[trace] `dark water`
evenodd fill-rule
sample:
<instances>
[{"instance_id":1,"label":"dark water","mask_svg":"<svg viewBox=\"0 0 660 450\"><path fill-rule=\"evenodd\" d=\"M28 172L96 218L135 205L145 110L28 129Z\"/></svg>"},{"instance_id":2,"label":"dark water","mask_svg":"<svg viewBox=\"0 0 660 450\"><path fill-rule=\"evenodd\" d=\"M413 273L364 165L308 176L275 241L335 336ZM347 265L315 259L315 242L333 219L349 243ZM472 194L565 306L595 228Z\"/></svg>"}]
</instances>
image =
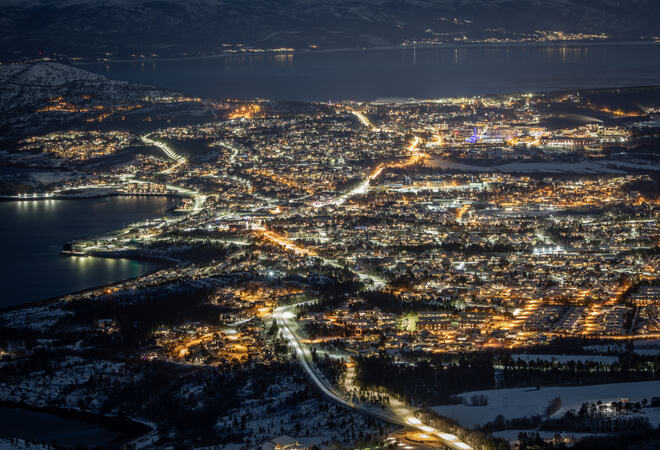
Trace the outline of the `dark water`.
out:
<instances>
[{"instance_id":1,"label":"dark water","mask_svg":"<svg viewBox=\"0 0 660 450\"><path fill-rule=\"evenodd\" d=\"M94 448L106 444L119 437L120 433L108 430L99 424L71 419L61 418L54 415L15 408L0 407L0 437L13 437L47 443L55 441L61 446L74 447L79 443L89 448Z\"/></svg>"},{"instance_id":2,"label":"dark water","mask_svg":"<svg viewBox=\"0 0 660 450\"><path fill-rule=\"evenodd\" d=\"M82 66L113 78L156 85L196 96L226 98L259 98L293 100L372 100L379 97L407 97L426 98L518 92L533 92L592 87L606 87L660 84L660 44L593 44L587 45L506 46L352 51L281 55L238 56L138 63L117 63Z\"/></svg>"},{"instance_id":3,"label":"dark water","mask_svg":"<svg viewBox=\"0 0 660 450\"><path fill-rule=\"evenodd\" d=\"M164 216L171 203L170 199L154 197L109 197L90 199L0 202L0 283L2 287L0 298L0 308L56 296L95 286L141 275L156 268L156 264L125 260L63 256L59 254L63 244L71 240L92 237L118 229L137 221Z\"/></svg>"}]
</instances>

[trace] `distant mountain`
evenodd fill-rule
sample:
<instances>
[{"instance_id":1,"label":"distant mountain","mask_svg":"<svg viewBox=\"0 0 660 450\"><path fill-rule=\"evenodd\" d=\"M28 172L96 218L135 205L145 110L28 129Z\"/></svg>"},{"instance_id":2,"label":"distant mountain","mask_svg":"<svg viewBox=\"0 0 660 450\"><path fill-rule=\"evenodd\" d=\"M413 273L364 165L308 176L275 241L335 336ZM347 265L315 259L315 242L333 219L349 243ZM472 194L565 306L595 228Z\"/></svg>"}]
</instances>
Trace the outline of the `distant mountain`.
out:
<instances>
[{"instance_id":1,"label":"distant mountain","mask_svg":"<svg viewBox=\"0 0 660 450\"><path fill-rule=\"evenodd\" d=\"M319 48L362 47L397 45L406 40L437 36L450 40L465 35L470 37L507 36L539 30L555 30L568 32L607 33L619 39L660 34L660 2L656 0L53 0L4 0L0 5L0 55L6 59L28 55L62 53L71 56L99 57L110 51L114 57L156 53L160 56L172 56L184 54L215 53L223 49L222 44L241 44L258 48L292 47L300 49L315 45Z\"/></svg>"}]
</instances>

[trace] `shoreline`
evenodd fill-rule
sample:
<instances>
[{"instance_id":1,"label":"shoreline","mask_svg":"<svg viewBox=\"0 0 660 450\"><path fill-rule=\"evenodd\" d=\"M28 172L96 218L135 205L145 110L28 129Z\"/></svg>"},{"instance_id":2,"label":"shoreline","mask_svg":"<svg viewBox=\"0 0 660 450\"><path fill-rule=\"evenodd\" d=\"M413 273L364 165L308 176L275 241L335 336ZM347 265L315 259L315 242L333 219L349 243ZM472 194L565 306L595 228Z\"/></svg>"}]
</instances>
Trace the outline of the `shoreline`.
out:
<instances>
[{"instance_id":1,"label":"shoreline","mask_svg":"<svg viewBox=\"0 0 660 450\"><path fill-rule=\"evenodd\" d=\"M103 193L88 195L56 195L47 197L45 196L23 197L19 197L8 195L0 195L0 201L32 201L55 200L80 200L113 197L158 197L181 198L186 198L178 193L172 194L160 194L138 193L107 192L109 193Z\"/></svg>"},{"instance_id":2,"label":"shoreline","mask_svg":"<svg viewBox=\"0 0 660 450\"><path fill-rule=\"evenodd\" d=\"M44 306L56 303L71 295L80 295L89 292L140 278L154 273L163 269L175 266L176 262L166 258L162 258L137 255L133 257L127 257L126 255L114 254L107 252L92 253L83 255L72 255L62 254L63 249L59 253L60 257L77 257L111 259L115 260L122 259L130 261L155 264L159 266L136 277L129 277L90 287L53 296L14 305L0 307L0 314L27 308ZM76 197L69 200L83 200L91 197ZM22 201L17 199L4 199L0 198L0 201ZM47 200L43 198L35 198L33 199L24 199L29 201ZM95 197L97 198L106 197L110 197L109 195ZM67 200L69 199L58 199L56 200ZM154 196L146 194L144 196Z\"/></svg>"},{"instance_id":3,"label":"shoreline","mask_svg":"<svg viewBox=\"0 0 660 450\"><path fill-rule=\"evenodd\" d=\"M60 250L60 256L88 257L110 259L123 259L136 262L150 262L159 266L136 277L129 277L94 286L41 299L4 307L0 307L0 314L25 308L43 306L53 304L63 300L67 296L84 294L84 293L112 286L149 275L166 268L175 266L179 263L168 258L163 258L140 255L135 255L129 258L122 254L102 252L95 252L83 255L72 255L62 254ZM127 197L156 197L179 198L189 197L188 195L182 194L178 191L172 194L151 194L147 193L143 194L127 194L115 191L111 192L106 191L97 195L87 196L40 197L26 198L4 198L0 197L0 201L49 200L84 200L96 198ZM167 214L177 214L173 206L168 209ZM109 233L117 233L116 229ZM166 216L158 216L162 218Z\"/></svg>"},{"instance_id":4,"label":"shoreline","mask_svg":"<svg viewBox=\"0 0 660 450\"><path fill-rule=\"evenodd\" d=\"M154 273L160 270L174 266L176 263L172 261L164 259L154 258L149 261L147 257L128 258L123 256L115 256L109 255L105 256L89 255L83 256L85 257L111 259L124 259L139 262L147 262L158 263L160 267L145 273L139 276L126 278L119 280L72 292L42 299L0 308L0 314L27 308L45 306L56 303L71 295L79 295L88 292L112 286L121 283L137 279Z\"/></svg>"},{"instance_id":5,"label":"shoreline","mask_svg":"<svg viewBox=\"0 0 660 450\"><path fill-rule=\"evenodd\" d=\"M36 406L21 402L16 402L4 400L0 400L0 407L15 409L51 415L59 418L72 420L80 422L96 423L111 432L120 433L120 436L102 445L102 446L127 444L154 431L153 427L149 426L142 420L85 411L58 407L56 406ZM48 443L47 440L35 439L40 442Z\"/></svg>"},{"instance_id":6,"label":"shoreline","mask_svg":"<svg viewBox=\"0 0 660 450\"><path fill-rule=\"evenodd\" d=\"M136 59L124 59L93 61L67 61L71 66L86 66L118 63L123 64L131 63L168 62L216 59L238 57L251 57L285 55L309 55L337 53L371 52L422 49L445 49L484 48L527 47L556 47L609 46L635 45L646 46L660 46L660 42L644 41L576 41L543 41L521 42L484 42L462 43L417 44L368 47L353 47L331 48L319 50L313 49L302 49L289 52L264 51L258 52L216 53L205 55L161 57L148 57Z\"/></svg>"}]
</instances>

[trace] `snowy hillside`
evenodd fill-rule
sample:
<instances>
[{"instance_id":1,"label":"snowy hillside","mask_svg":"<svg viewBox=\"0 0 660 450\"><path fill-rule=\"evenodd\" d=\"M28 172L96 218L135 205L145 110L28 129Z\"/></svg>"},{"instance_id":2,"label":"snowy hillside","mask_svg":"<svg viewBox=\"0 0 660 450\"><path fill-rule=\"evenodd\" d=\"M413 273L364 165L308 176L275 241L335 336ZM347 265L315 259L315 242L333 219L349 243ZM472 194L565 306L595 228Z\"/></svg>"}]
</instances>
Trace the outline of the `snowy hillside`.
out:
<instances>
[{"instance_id":1,"label":"snowy hillside","mask_svg":"<svg viewBox=\"0 0 660 450\"><path fill-rule=\"evenodd\" d=\"M110 80L100 75L73 67L51 62L45 62L36 64L6 64L0 65L0 83L3 87L0 91L0 114L37 106L44 106L45 102L55 97L62 96L75 99L85 95L93 95L98 99L120 100L137 96L141 97L155 89L150 87L134 85L124 82Z\"/></svg>"},{"instance_id":2,"label":"snowy hillside","mask_svg":"<svg viewBox=\"0 0 660 450\"><path fill-rule=\"evenodd\" d=\"M162 96L163 92L152 87L111 80L99 75L73 67L49 62L43 62L35 64L0 64L0 124L0 135L5 138L32 132L58 124L70 123L75 120L92 119L110 111L117 105L132 105L144 103L144 98Z\"/></svg>"}]
</instances>

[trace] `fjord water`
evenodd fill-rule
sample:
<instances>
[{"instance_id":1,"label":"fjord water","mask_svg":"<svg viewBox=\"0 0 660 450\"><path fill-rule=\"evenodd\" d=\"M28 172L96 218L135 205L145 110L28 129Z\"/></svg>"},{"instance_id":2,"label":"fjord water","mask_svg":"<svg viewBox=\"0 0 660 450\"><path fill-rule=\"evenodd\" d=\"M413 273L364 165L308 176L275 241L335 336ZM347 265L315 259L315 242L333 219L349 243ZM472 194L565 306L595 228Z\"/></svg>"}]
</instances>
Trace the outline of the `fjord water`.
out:
<instances>
[{"instance_id":1,"label":"fjord water","mask_svg":"<svg viewBox=\"0 0 660 450\"><path fill-rule=\"evenodd\" d=\"M96 448L106 444L121 436L121 433L111 431L101 424L92 422L84 422L79 420L63 418L50 414L39 412L0 406L0 437L11 437L40 442L55 442L60 446L67 448L74 448L79 445L91 448Z\"/></svg>"},{"instance_id":2,"label":"fjord water","mask_svg":"<svg viewBox=\"0 0 660 450\"><path fill-rule=\"evenodd\" d=\"M64 243L71 240L93 237L116 230L135 222L163 216L171 205L171 200L159 197L106 197L101 198L66 200L15 201L0 202L0 280L4 289L0 298L0 308L43 299L141 275L157 268L158 264L119 259L62 256L60 252Z\"/></svg>"},{"instance_id":3,"label":"fjord water","mask_svg":"<svg viewBox=\"0 0 660 450\"><path fill-rule=\"evenodd\" d=\"M425 99L455 96L633 86L660 84L660 44L642 43L599 44L466 46L462 47L410 48L391 50L364 50L309 53L244 55L196 59L187 59L83 65L83 68L101 73L111 78L154 85L179 91L192 96L224 98L260 98L282 100L322 101L329 100L371 100L381 97L411 97Z\"/></svg>"}]
</instances>

